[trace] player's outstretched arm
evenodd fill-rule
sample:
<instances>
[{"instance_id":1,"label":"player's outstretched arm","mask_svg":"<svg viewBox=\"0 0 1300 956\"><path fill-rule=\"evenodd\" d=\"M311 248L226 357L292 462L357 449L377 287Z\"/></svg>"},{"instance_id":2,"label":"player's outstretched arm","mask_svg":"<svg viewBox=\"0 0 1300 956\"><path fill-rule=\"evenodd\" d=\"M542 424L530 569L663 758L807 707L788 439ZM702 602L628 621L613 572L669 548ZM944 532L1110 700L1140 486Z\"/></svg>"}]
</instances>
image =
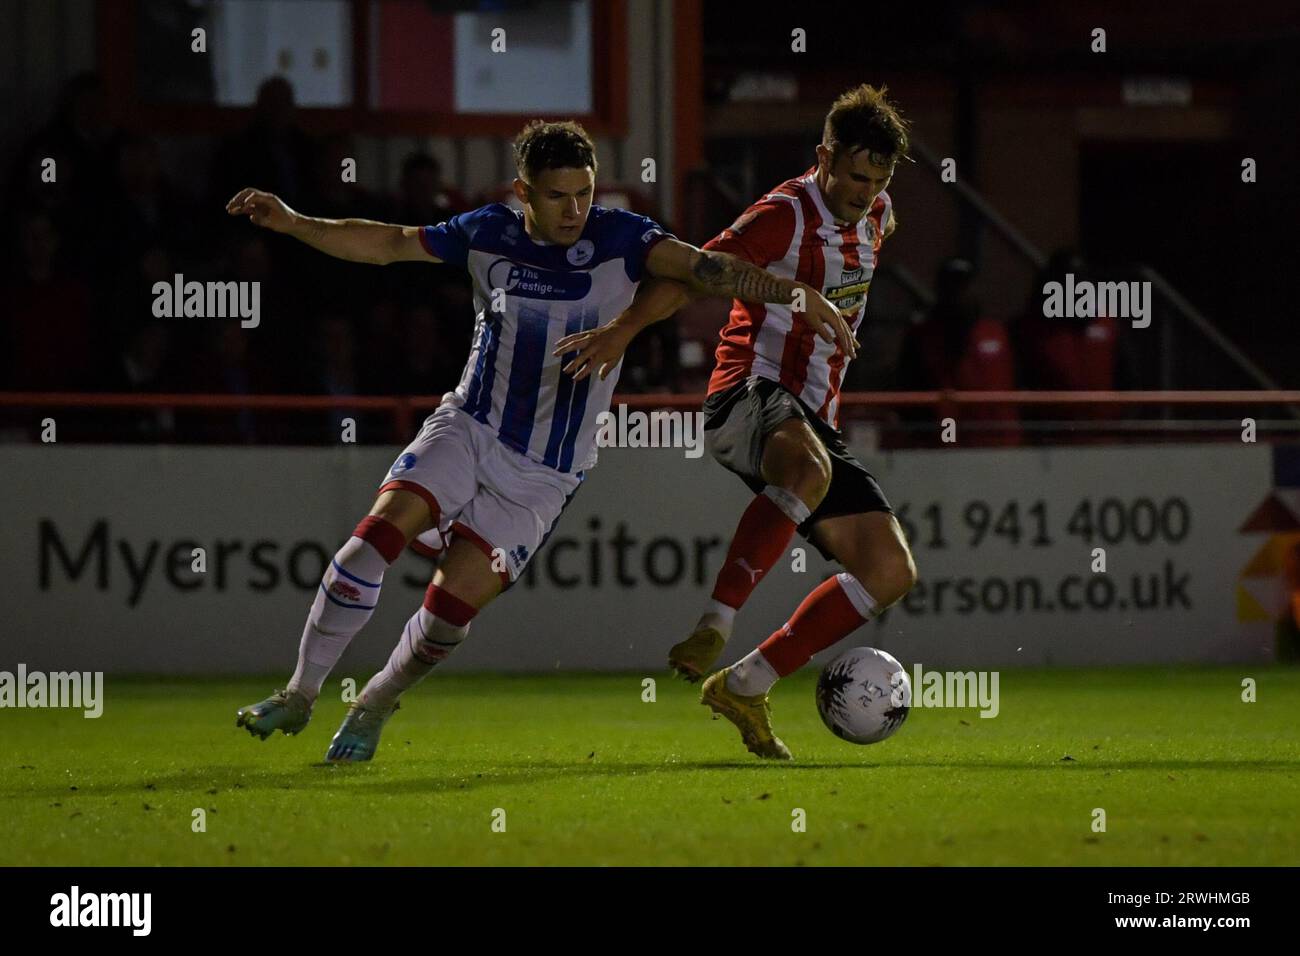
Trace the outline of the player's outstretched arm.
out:
<instances>
[{"instance_id":1,"label":"player's outstretched arm","mask_svg":"<svg viewBox=\"0 0 1300 956\"><path fill-rule=\"evenodd\" d=\"M577 354L563 367L563 372L573 374L575 381L580 381L594 371L603 381L621 359L630 343L641 330L674 314L691 298L690 290L682 283L666 279L652 278L639 283L632 305L605 326L563 337L556 343L553 353L557 357L576 350Z\"/></svg>"},{"instance_id":2,"label":"player's outstretched arm","mask_svg":"<svg viewBox=\"0 0 1300 956\"><path fill-rule=\"evenodd\" d=\"M246 188L239 191L226 205L229 215L246 215L255 225L291 236L327 254L350 261L375 264L386 264L397 261L440 261L425 250L419 238L420 227L404 226L359 219L331 220L300 215L272 193Z\"/></svg>"},{"instance_id":3,"label":"player's outstretched arm","mask_svg":"<svg viewBox=\"0 0 1300 956\"><path fill-rule=\"evenodd\" d=\"M671 237L657 243L647 255L646 268L651 275L681 281L694 293L740 299L745 301L791 305L824 341L836 342L849 359L857 356L857 342L839 310L816 289L802 282L773 275L760 267L735 256L715 250L702 250Z\"/></svg>"}]
</instances>

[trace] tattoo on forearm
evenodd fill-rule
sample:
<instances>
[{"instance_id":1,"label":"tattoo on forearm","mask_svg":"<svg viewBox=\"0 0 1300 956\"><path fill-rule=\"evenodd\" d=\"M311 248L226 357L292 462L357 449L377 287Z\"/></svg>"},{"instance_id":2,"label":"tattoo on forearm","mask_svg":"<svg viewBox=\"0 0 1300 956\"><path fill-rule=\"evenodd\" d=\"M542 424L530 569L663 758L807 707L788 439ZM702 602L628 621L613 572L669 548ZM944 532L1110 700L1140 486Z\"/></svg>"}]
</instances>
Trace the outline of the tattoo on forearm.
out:
<instances>
[{"instance_id":1,"label":"tattoo on forearm","mask_svg":"<svg viewBox=\"0 0 1300 956\"><path fill-rule=\"evenodd\" d=\"M737 296L743 300L763 302L774 302L788 300L788 295L784 289L785 283L763 270L759 269L751 264L744 263L737 282Z\"/></svg>"},{"instance_id":2,"label":"tattoo on forearm","mask_svg":"<svg viewBox=\"0 0 1300 956\"><path fill-rule=\"evenodd\" d=\"M695 263L692 270L694 276L701 284L712 288L720 285L726 274L726 267L720 259L708 252L702 252L700 256Z\"/></svg>"},{"instance_id":3,"label":"tattoo on forearm","mask_svg":"<svg viewBox=\"0 0 1300 956\"><path fill-rule=\"evenodd\" d=\"M752 264L734 257L705 250L692 267L692 273L701 287L715 294L728 294L741 300L755 302L790 302L789 284Z\"/></svg>"}]
</instances>

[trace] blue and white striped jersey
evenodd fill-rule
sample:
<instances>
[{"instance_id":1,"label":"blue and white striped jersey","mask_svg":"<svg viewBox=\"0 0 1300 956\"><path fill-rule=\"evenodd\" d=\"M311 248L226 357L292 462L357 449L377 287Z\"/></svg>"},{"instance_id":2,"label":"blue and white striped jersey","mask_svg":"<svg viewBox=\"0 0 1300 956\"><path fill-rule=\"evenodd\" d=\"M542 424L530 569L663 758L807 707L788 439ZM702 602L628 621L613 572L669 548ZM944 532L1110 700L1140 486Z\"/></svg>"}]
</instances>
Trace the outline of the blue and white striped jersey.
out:
<instances>
[{"instance_id":1,"label":"blue and white striped jersey","mask_svg":"<svg viewBox=\"0 0 1300 956\"><path fill-rule=\"evenodd\" d=\"M631 304L649 250L668 234L652 220L623 210L593 205L580 239L569 247L535 242L525 232L523 215L502 204L492 204L420 230L425 249L440 260L467 268L473 280L476 321L472 349L458 387L445 398L491 429L506 446L561 472L580 472L596 464L596 415L608 409L622 363L602 382L593 374L577 383L560 369L574 356L552 357L553 344L566 335L608 324Z\"/></svg>"}]
</instances>

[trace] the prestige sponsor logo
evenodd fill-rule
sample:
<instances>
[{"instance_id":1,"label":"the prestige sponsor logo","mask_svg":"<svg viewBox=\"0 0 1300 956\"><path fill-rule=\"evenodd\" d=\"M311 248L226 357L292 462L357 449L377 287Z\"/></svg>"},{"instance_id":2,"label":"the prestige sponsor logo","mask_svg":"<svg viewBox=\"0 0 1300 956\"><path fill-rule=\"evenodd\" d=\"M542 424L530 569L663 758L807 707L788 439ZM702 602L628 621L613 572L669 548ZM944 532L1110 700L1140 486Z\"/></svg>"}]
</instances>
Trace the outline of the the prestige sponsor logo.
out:
<instances>
[{"instance_id":1,"label":"the prestige sponsor logo","mask_svg":"<svg viewBox=\"0 0 1300 956\"><path fill-rule=\"evenodd\" d=\"M590 293L592 286L591 274L587 272L564 272L548 270L520 264L507 259L499 259L490 264L487 275L490 287L515 297L550 300L575 301L582 299Z\"/></svg>"}]
</instances>

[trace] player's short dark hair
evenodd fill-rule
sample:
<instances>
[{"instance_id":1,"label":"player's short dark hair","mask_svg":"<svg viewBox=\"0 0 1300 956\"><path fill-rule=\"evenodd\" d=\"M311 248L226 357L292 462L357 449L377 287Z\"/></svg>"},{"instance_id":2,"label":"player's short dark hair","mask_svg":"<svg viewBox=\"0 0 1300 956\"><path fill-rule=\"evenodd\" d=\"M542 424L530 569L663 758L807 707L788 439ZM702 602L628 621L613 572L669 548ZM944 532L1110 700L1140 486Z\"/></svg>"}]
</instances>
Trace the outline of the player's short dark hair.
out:
<instances>
[{"instance_id":1,"label":"player's short dark hair","mask_svg":"<svg viewBox=\"0 0 1300 956\"><path fill-rule=\"evenodd\" d=\"M850 156L864 149L887 157L889 166L907 156L909 144L909 125L887 97L887 87L877 88L864 84L840 94L833 103L824 123L822 143L838 156L842 150L847 150Z\"/></svg>"},{"instance_id":2,"label":"player's short dark hair","mask_svg":"<svg viewBox=\"0 0 1300 956\"><path fill-rule=\"evenodd\" d=\"M526 125L514 141L514 157L520 177L529 182L540 172L548 169L589 167L595 172L597 168L594 142L582 126L574 121L554 122L534 120Z\"/></svg>"}]
</instances>

